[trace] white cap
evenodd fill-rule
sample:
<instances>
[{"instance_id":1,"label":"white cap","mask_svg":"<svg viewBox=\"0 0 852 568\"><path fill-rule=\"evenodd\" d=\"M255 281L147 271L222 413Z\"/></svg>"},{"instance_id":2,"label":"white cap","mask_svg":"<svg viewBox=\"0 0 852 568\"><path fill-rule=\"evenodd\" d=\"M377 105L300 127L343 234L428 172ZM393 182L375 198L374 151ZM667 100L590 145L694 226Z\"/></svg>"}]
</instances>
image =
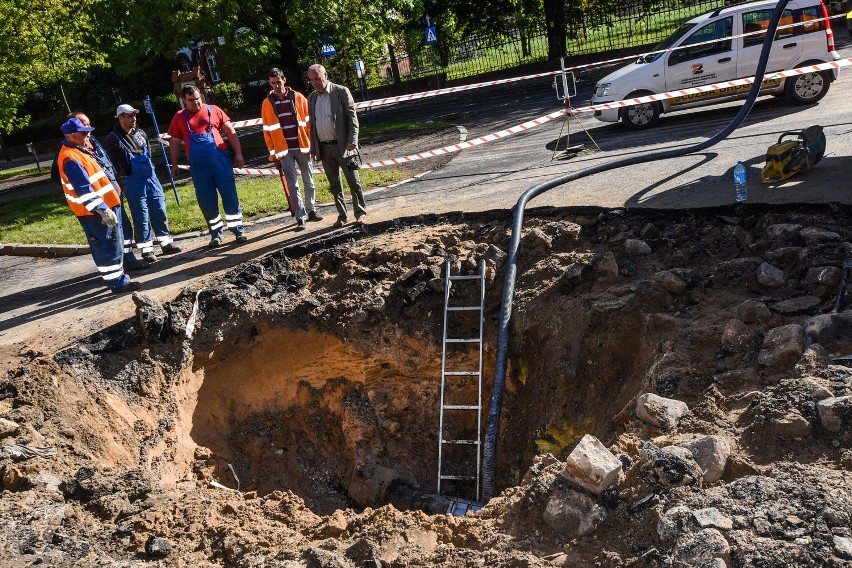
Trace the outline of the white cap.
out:
<instances>
[{"instance_id":1,"label":"white cap","mask_svg":"<svg viewBox=\"0 0 852 568\"><path fill-rule=\"evenodd\" d=\"M139 110L135 108L128 104L122 104L117 107L115 116L117 117L122 114L138 114Z\"/></svg>"}]
</instances>

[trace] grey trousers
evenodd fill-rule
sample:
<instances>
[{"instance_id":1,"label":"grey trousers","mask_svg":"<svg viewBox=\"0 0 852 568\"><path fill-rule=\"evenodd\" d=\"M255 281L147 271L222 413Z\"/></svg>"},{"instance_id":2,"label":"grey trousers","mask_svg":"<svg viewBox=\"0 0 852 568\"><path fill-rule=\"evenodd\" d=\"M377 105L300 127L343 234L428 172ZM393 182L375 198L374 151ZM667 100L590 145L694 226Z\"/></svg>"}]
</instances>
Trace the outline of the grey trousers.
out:
<instances>
[{"instance_id":1,"label":"grey trousers","mask_svg":"<svg viewBox=\"0 0 852 568\"><path fill-rule=\"evenodd\" d=\"M346 165L346 160L340 152L337 144L319 144L321 155L321 161L330 185L330 190L334 197L339 219L346 220L348 216L340 178L340 171L342 170L347 182L352 198L354 214L356 218L366 215L366 207L358 171L349 170Z\"/></svg>"},{"instance_id":2,"label":"grey trousers","mask_svg":"<svg viewBox=\"0 0 852 568\"><path fill-rule=\"evenodd\" d=\"M311 164L310 153L302 153L298 148L288 150L287 154L281 160L282 167L287 185L290 192L290 200L297 219L307 219L308 212L315 211L315 188ZM304 186L304 202L301 197L296 167L297 163Z\"/></svg>"}]
</instances>

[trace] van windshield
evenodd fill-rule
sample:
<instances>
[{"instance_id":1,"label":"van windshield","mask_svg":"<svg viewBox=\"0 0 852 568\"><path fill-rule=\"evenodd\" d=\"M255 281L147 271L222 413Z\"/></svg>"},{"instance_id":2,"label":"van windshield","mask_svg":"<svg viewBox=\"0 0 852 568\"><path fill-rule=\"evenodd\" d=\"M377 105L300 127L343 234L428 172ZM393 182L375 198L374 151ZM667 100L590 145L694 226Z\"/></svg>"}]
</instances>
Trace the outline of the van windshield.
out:
<instances>
[{"instance_id":1,"label":"van windshield","mask_svg":"<svg viewBox=\"0 0 852 568\"><path fill-rule=\"evenodd\" d=\"M679 27L676 31L669 36L654 48L654 51L659 51L664 50L672 46L675 42L697 26L695 23L685 23ZM637 63L649 63L658 59L664 55L664 51L659 53L654 53L642 56L637 61Z\"/></svg>"}]
</instances>

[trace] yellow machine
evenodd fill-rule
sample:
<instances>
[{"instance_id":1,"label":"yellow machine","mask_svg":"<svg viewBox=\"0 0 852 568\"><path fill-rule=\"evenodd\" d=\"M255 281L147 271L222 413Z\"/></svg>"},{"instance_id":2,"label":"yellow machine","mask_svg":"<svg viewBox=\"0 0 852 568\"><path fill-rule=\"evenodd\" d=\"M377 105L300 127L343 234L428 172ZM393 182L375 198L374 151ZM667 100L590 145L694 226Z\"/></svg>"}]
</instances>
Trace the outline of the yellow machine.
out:
<instances>
[{"instance_id":1,"label":"yellow machine","mask_svg":"<svg viewBox=\"0 0 852 568\"><path fill-rule=\"evenodd\" d=\"M823 157L826 146L826 139L821 126L813 125L799 132L785 132L780 135L777 143L769 147L766 154L766 163L763 168L760 177L761 183L770 184L779 182L799 173L807 172ZM796 136L795 140L783 140L789 136Z\"/></svg>"}]
</instances>

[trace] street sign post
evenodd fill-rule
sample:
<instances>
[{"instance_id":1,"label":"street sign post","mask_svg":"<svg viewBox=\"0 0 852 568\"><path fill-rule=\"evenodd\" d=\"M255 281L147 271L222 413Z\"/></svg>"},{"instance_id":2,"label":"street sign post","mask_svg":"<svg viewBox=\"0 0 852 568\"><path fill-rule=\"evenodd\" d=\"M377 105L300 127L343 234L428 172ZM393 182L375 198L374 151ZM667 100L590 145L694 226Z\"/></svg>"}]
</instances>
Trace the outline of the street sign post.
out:
<instances>
[{"instance_id":1,"label":"street sign post","mask_svg":"<svg viewBox=\"0 0 852 568\"><path fill-rule=\"evenodd\" d=\"M158 125L152 105L150 96L146 96L143 102L146 113L151 115L157 139L159 143L164 160L167 173L178 205L181 204L176 188L175 182L171 174L171 168L165 147L159 131ZM174 139L172 143L175 143Z\"/></svg>"}]
</instances>

